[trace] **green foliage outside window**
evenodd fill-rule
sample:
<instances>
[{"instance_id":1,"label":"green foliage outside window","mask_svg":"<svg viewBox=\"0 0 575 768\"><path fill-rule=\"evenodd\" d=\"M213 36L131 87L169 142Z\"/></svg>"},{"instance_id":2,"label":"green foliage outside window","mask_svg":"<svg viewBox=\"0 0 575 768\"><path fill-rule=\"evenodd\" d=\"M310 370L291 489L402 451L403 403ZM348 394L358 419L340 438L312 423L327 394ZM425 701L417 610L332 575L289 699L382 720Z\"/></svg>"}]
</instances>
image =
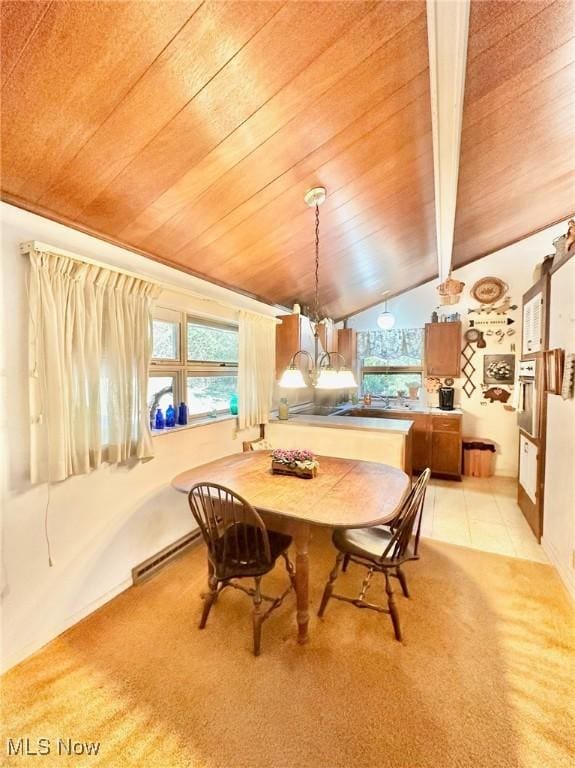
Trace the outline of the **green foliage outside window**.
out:
<instances>
[{"instance_id":1,"label":"green foliage outside window","mask_svg":"<svg viewBox=\"0 0 575 768\"><path fill-rule=\"evenodd\" d=\"M152 358L160 360L177 360L179 357L178 347L179 325L173 322L153 319L153 347Z\"/></svg>"},{"instance_id":2,"label":"green foliage outside window","mask_svg":"<svg viewBox=\"0 0 575 768\"><path fill-rule=\"evenodd\" d=\"M415 385L421 387L422 375L418 372L394 373L363 373L363 385L362 390L364 394L379 395L390 397L397 397L399 392L403 392L405 396L409 396L409 387Z\"/></svg>"},{"instance_id":3,"label":"green foliage outside window","mask_svg":"<svg viewBox=\"0 0 575 768\"><path fill-rule=\"evenodd\" d=\"M191 361L222 362L238 362L238 334L236 330L211 327L188 322L187 327L187 358Z\"/></svg>"}]
</instances>

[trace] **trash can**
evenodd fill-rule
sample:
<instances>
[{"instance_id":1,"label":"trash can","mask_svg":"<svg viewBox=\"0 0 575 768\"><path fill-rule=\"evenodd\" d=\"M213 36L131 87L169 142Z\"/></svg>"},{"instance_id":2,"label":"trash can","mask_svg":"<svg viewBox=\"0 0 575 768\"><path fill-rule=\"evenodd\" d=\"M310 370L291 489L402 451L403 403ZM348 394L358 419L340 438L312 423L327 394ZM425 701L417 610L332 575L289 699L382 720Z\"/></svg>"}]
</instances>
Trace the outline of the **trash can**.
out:
<instances>
[{"instance_id":1,"label":"trash can","mask_svg":"<svg viewBox=\"0 0 575 768\"><path fill-rule=\"evenodd\" d=\"M493 457L496 451L496 446L494 441L479 438L463 437L463 473L465 476L482 477L491 477L494 473L494 464Z\"/></svg>"}]
</instances>

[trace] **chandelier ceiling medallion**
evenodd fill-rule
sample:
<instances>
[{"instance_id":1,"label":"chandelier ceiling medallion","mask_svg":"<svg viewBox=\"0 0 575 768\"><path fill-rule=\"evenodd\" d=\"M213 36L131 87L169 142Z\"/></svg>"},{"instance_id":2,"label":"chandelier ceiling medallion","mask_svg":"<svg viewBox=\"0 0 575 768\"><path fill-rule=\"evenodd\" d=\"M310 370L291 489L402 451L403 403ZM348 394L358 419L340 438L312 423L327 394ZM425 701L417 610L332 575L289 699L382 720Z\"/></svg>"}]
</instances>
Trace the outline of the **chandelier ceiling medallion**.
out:
<instances>
[{"instance_id":1,"label":"chandelier ceiling medallion","mask_svg":"<svg viewBox=\"0 0 575 768\"><path fill-rule=\"evenodd\" d=\"M323 186L310 189L303 198L308 206L315 209L315 289L313 309L311 319L313 324L315 344L315 354L314 359L306 350L300 349L293 355L288 366L280 378L279 386L283 388L305 388L310 385L317 389L330 390L355 388L357 385L352 370L346 367L344 358L340 353L328 352L319 355L319 326L322 321L320 309L319 292L319 206L326 200L326 190ZM308 360L308 371L309 384L306 380L300 367L296 366L296 360L302 357ZM341 362L335 365L331 362L333 358L339 358Z\"/></svg>"}]
</instances>

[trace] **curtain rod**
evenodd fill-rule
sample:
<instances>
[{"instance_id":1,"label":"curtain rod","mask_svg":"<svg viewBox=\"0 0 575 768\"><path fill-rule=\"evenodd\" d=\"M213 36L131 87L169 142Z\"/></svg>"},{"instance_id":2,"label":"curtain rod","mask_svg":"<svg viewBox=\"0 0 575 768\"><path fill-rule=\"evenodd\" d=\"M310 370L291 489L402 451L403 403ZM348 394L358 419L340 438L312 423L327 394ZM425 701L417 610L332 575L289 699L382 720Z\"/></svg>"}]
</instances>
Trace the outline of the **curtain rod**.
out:
<instances>
[{"instance_id":1,"label":"curtain rod","mask_svg":"<svg viewBox=\"0 0 575 768\"><path fill-rule=\"evenodd\" d=\"M45 251L68 258L102 268L140 280L145 279L158 285L164 290L191 298L195 298L237 312L245 308L236 306L217 299L207 297L192 290L183 288L157 279L142 273L138 273L103 262L39 241L33 240L20 243L20 253L25 256L34 251ZM272 317L248 308L247 310L266 317ZM285 309L278 306L278 311L285 311Z\"/></svg>"}]
</instances>

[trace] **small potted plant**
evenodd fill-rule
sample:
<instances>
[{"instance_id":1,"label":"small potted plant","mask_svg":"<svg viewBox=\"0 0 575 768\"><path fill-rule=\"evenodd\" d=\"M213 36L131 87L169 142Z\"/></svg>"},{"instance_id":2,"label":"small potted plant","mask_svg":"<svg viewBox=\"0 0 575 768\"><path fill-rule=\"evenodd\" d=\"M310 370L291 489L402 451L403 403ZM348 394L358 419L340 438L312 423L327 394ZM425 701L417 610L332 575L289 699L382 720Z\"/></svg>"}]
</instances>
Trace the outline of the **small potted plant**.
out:
<instances>
[{"instance_id":1,"label":"small potted plant","mask_svg":"<svg viewBox=\"0 0 575 768\"><path fill-rule=\"evenodd\" d=\"M407 385L409 393L409 397L414 400L418 399L420 387L420 384L417 382L409 382Z\"/></svg>"},{"instance_id":2,"label":"small potted plant","mask_svg":"<svg viewBox=\"0 0 575 768\"><path fill-rule=\"evenodd\" d=\"M303 449L275 449L272 453L272 473L279 474L287 474L307 478L312 478L316 476L319 463L315 458L311 451Z\"/></svg>"}]
</instances>

